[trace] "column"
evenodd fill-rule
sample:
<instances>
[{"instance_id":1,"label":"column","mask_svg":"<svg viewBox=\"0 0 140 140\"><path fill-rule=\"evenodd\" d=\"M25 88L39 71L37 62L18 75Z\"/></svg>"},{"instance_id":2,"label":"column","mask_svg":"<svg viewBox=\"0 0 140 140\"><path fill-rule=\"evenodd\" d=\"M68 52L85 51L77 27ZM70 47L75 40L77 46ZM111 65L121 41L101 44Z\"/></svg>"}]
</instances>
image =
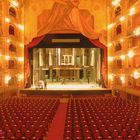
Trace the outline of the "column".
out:
<instances>
[{"instance_id":1,"label":"column","mask_svg":"<svg viewBox=\"0 0 140 140\"><path fill-rule=\"evenodd\" d=\"M72 59L73 63L71 64L75 65L75 48L73 48L73 58Z\"/></svg>"},{"instance_id":2,"label":"column","mask_svg":"<svg viewBox=\"0 0 140 140\"><path fill-rule=\"evenodd\" d=\"M59 81L60 75L60 70L58 68L56 71L57 83Z\"/></svg>"},{"instance_id":3,"label":"column","mask_svg":"<svg viewBox=\"0 0 140 140\"><path fill-rule=\"evenodd\" d=\"M43 57L44 53L42 48L39 48L39 66L43 66L44 64L44 55Z\"/></svg>"},{"instance_id":4,"label":"column","mask_svg":"<svg viewBox=\"0 0 140 140\"><path fill-rule=\"evenodd\" d=\"M95 61L94 53L94 49L92 48L91 54L91 58L90 65L93 66L94 66L94 59Z\"/></svg>"},{"instance_id":5,"label":"column","mask_svg":"<svg viewBox=\"0 0 140 140\"><path fill-rule=\"evenodd\" d=\"M91 50L91 57L90 66L92 67L91 74L91 78L92 82L95 82L95 73L94 75L95 67L95 51L93 47Z\"/></svg>"},{"instance_id":6,"label":"column","mask_svg":"<svg viewBox=\"0 0 140 140\"><path fill-rule=\"evenodd\" d=\"M61 50L62 49L58 48L58 64L60 67L61 63Z\"/></svg>"},{"instance_id":7,"label":"column","mask_svg":"<svg viewBox=\"0 0 140 140\"><path fill-rule=\"evenodd\" d=\"M44 65L44 55L43 48L39 48L39 80L44 80L44 78L42 68Z\"/></svg>"},{"instance_id":8,"label":"column","mask_svg":"<svg viewBox=\"0 0 140 140\"><path fill-rule=\"evenodd\" d=\"M84 60L84 47L82 50L82 65L84 66L85 65Z\"/></svg>"},{"instance_id":9,"label":"column","mask_svg":"<svg viewBox=\"0 0 140 140\"><path fill-rule=\"evenodd\" d=\"M83 68L83 78L84 80L87 79L86 72L86 68Z\"/></svg>"},{"instance_id":10,"label":"column","mask_svg":"<svg viewBox=\"0 0 140 140\"><path fill-rule=\"evenodd\" d=\"M85 65L85 55L84 57L85 52L84 54L85 50L83 47L82 54L82 60L83 72L83 79L85 80L87 78L86 75L86 68L84 67Z\"/></svg>"},{"instance_id":11,"label":"column","mask_svg":"<svg viewBox=\"0 0 140 140\"><path fill-rule=\"evenodd\" d=\"M50 80L52 80L52 49L49 49L49 70Z\"/></svg>"},{"instance_id":12,"label":"column","mask_svg":"<svg viewBox=\"0 0 140 140\"><path fill-rule=\"evenodd\" d=\"M57 63L58 61L57 67L59 68L61 64L61 49L59 48L57 48L57 60L58 58ZM59 82L60 72L60 70L58 68L56 71L56 78L57 82Z\"/></svg>"},{"instance_id":13,"label":"column","mask_svg":"<svg viewBox=\"0 0 140 140\"><path fill-rule=\"evenodd\" d=\"M79 81L80 79L80 74L79 69L75 70L77 71L77 77Z\"/></svg>"},{"instance_id":14,"label":"column","mask_svg":"<svg viewBox=\"0 0 140 140\"><path fill-rule=\"evenodd\" d=\"M50 80L52 80L52 69L51 67L49 71L50 75Z\"/></svg>"},{"instance_id":15,"label":"column","mask_svg":"<svg viewBox=\"0 0 140 140\"><path fill-rule=\"evenodd\" d=\"M49 49L49 66L52 66L52 49Z\"/></svg>"},{"instance_id":16,"label":"column","mask_svg":"<svg viewBox=\"0 0 140 140\"><path fill-rule=\"evenodd\" d=\"M98 54L97 63L97 79L100 79L101 77L101 55L100 50L98 50Z\"/></svg>"}]
</instances>

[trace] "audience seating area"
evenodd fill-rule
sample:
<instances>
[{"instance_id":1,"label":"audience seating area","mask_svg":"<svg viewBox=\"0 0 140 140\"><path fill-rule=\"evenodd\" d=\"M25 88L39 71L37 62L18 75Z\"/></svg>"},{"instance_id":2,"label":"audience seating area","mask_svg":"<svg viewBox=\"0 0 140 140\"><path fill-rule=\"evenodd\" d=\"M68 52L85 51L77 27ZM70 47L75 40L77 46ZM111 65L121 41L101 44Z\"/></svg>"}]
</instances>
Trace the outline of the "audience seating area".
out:
<instances>
[{"instance_id":1,"label":"audience seating area","mask_svg":"<svg viewBox=\"0 0 140 140\"><path fill-rule=\"evenodd\" d=\"M76 98L70 100L68 104L67 114L64 133L64 140L140 140L140 104L128 102L125 101L120 98L109 97L105 98L106 97L101 97L99 98L82 98L84 99L78 98L80 99Z\"/></svg>"},{"instance_id":2,"label":"audience seating area","mask_svg":"<svg viewBox=\"0 0 140 140\"><path fill-rule=\"evenodd\" d=\"M57 109L59 105L59 100L54 98L28 97L29 98L25 97L26 98L18 98L8 99L0 102L0 140L44 140L45 136L46 137L49 127Z\"/></svg>"},{"instance_id":3,"label":"audience seating area","mask_svg":"<svg viewBox=\"0 0 140 140\"><path fill-rule=\"evenodd\" d=\"M138 103L127 101L120 98L111 96L107 97L97 96L78 96L74 97L71 96L67 102L68 106L66 106L67 110L66 120L64 126L64 140L140 140L140 104ZM61 103L61 99L59 97L55 98L51 97L24 97L20 98L13 98L0 101L0 140L45 140L51 124L58 108Z\"/></svg>"}]
</instances>

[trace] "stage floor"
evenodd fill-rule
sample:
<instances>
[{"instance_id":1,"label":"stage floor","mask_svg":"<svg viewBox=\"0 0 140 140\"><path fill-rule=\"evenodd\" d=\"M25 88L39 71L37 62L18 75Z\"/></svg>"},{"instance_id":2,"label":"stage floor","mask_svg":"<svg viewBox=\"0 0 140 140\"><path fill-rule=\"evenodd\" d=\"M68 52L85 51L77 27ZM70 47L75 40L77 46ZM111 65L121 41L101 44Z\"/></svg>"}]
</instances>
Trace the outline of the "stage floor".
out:
<instances>
[{"instance_id":1,"label":"stage floor","mask_svg":"<svg viewBox=\"0 0 140 140\"><path fill-rule=\"evenodd\" d=\"M97 84L93 83L89 83L89 85L87 82L83 83L75 82L69 82L62 84L62 82L49 82L46 87L43 88L43 90L89 90L98 89L102 89L102 87L101 87ZM32 86L31 89L36 89L36 87L34 86Z\"/></svg>"},{"instance_id":2,"label":"stage floor","mask_svg":"<svg viewBox=\"0 0 140 140\"><path fill-rule=\"evenodd\" d=\"M47 94L46 95L50 94L53 95L66 94L70 95L71 94L76 95L76 94L80 95L97 94L111 94L112 92L112 90L108 88L103 88L96 84L91 84L93 83L88 84L88 83L81 84L77 83L78 84L74 83L68 83L64 84L58 83L50 83L46 85L48 86L42 89L37 88L33 86L30 88L21 89L20 92L21 94L32 95L43 95Z\"/></svg>"}]
</instances>

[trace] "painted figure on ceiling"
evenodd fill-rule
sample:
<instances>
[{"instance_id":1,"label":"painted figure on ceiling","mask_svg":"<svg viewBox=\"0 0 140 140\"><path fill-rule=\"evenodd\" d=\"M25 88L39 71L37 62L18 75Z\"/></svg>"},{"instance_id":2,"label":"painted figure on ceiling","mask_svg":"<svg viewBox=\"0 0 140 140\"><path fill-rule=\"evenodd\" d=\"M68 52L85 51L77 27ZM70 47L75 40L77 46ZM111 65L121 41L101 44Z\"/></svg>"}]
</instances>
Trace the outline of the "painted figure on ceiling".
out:
<instances>
[{"instance_id":1,"label":"painted figure on ceiling","mask_svg":"<svg viewBox=\"0 0 140 140\"><path fill-rule=\"evenodd\" d=\"M53 33L57 33L64 32L62 33L71 32L77 32L81 33L89 38L96 39L94 38L98 38L98 34L94 32L94 17L90 13L88 10L79 9L80 0L54 0L55 2L52 8L48 13L45 21L43 25L38 31L38 35L41 35L52 32ZM39 17L39 21L41 24L41 17L43 20L45 13L42 13Z\"/></svg>"}]
</instances>

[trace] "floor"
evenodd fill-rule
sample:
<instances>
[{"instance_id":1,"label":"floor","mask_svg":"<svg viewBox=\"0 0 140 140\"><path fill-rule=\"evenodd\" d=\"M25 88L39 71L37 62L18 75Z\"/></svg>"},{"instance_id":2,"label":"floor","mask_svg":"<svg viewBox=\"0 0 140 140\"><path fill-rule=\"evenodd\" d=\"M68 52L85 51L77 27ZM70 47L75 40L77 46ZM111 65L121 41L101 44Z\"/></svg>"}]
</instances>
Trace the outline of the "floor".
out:
<instances>
[{"instance_id":1,"label":"floor","mask_svg":"<svg viewBox=\"0 0 140 140\"><path fill-rule=\"evenodd\" d=\"M44 89L53 90L80 90L78 89L82 90L89 89L87 90L91 89L94 89L101 88L98 84L94 83L80 82L64 82L66 83L58 82L49 82L45 88L44 86ZM35 88L37 87L33 85L31 88Z\"/></svg>"}]
</instances>

